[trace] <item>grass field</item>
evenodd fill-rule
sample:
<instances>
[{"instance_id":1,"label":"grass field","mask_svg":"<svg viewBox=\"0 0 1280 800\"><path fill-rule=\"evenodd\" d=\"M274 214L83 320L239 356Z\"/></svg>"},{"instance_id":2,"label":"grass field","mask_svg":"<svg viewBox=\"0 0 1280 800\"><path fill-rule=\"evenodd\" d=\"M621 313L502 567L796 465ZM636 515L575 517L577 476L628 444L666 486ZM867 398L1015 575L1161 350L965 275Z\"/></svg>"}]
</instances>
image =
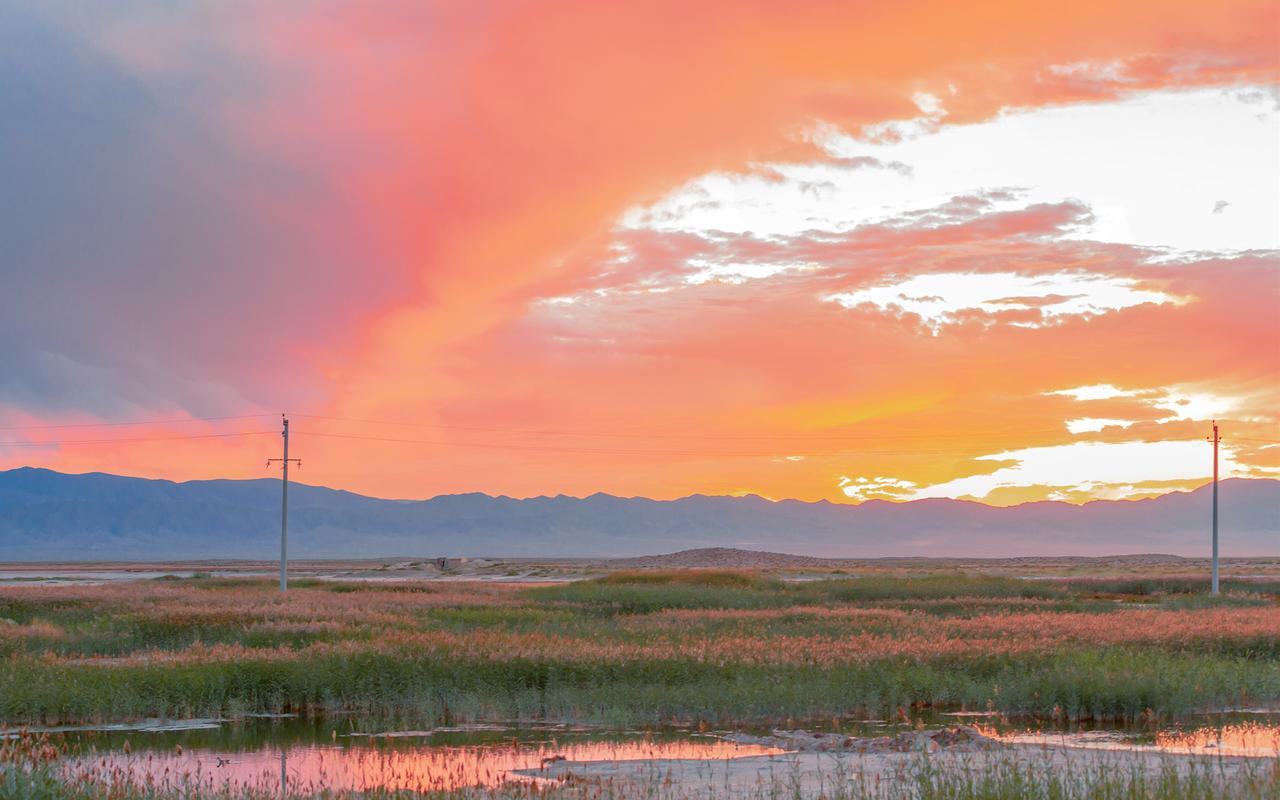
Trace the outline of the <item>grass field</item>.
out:
<instances>
[{"instance_id":1,"label":"grass field","mask_svg":"<svg viewBox=\"0 0 1280 800\"><path fill-rule=\"evenodd\" d=\"M0 588L0 720L12 724L283 711L347 711L436 722L558 718L614 724L752 724L847 714L898 715L926 709L984 709L1043 718L1169 718L1195 711L1280 702L1280 581L1226 581L1220 600L1193 593L1203 585L1174 578L1054 581L953 573L891 575L784 582L753 572L705 571L616 573L596 580L533 587L503 584L298 582L282 597L269 580L196 578L95 586Z\"/></svg>"}]
</instances>

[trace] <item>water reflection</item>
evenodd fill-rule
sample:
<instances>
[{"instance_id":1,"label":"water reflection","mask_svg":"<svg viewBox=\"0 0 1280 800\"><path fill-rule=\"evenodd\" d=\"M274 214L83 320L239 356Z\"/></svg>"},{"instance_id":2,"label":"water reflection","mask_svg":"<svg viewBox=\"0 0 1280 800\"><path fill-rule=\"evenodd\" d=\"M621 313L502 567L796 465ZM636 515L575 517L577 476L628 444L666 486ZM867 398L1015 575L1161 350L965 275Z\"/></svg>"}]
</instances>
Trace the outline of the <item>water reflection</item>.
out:
<instances>
[{"instance_id":1,"label":"water reflection","mask_svg":"<svg viewBox=\"0 0 1280 800\"><path fill-rule=\"evenodd\" d=\"M1241 722L1188 729L1167 730L1146 734L1104 729L1073 731L1034 732L1005 730L978 726L983 733L1009 743L1037 744L1108 750L1152 751L1179 754L1266 757L1280 757L1280 726L1256 722Z\"/></svg>"},{"instance_id":2,"label":"water reflection","mask_svg":"<svg viewBox=\"0 0 1280 800\"><path fill-rule=\"evenodd\" d=\"M518 728L483 724L432 727L421 720L286 717L174 723L154 720L130 726L105 726L97 731L65 729L55 734L73 754L65 766L72 777L101 784L150 781L160 789L256 791L266 795L306 796L322 789L444 791L475 786L493 786L512 779L511 770L538 770L562 759L578 761L668 759L716 760L781 752L757 746L740 745L686 731L614 732L552 724L527 723ZM1231 714L1208 717L1176 729L1111 728L1029 731L1026 721L939 718L927 721L930 727L974 721L985 734L1010 742L1116 750L1148 750L1172 753L1280 757L1280 716ZM847 736L886 736L912 727L882 720L829 720Z\"/></svg>"},{"instance_id":3,"label":"water reflection","mask_svg":"<svg viewBox=\"0 0 1280 800\"><path fill-rule=\"evenodd\" d=\"M1218 753L1225 755L1280 756L1280 729L1256 723L1246 723L1218 728L1205 728L1189 731L1164 732L1156 735L1156 745L1162 749L1179 752Z\"/></svg>"},{"instance_id":4,"label":"water reflection","mask_svg":"<svg viewBox=\"0 0 1280 800\"><path fill-rule=\"evenodd\" d=\"M443 747L300 746L287 750L268 749L238 752L156 750L127 754L119 751L85 756L70 762L66 768L74 779L98 783L118 782L125 777L163 789L270 790L306 795L321 789L443 791L476 786L494 786L513 780L512 770L540 769L561 760L580 761L666 759L720 759L781 753L774 749L726 742L710 738L683 739L612 741L580 741L562 744L553 740L530 744L482 745Z\"/></svg>"}]
</instances>

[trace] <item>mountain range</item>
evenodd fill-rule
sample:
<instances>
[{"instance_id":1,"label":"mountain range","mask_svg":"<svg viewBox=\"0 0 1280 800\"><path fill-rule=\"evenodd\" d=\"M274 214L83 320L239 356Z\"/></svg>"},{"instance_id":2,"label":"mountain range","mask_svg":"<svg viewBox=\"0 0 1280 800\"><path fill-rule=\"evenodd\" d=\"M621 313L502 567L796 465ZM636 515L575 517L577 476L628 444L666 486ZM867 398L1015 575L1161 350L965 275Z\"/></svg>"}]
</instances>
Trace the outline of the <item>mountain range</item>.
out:
<instances>
[{"instance_id":1,"label":"mountain range","mask_svg":"<svg viewBox=\"0 0 1280 800\"><path fill-rule=\"evenodd\" d=\"M965 500L929 499L898 503L871 500L860 505L697 495L666 501L601 494L520 499L476 493L439 496L424 500L389 500L291 482L289 495L290 555L299 559L397 556L626 557L699 547L740 547L826 557L865 558L892 556L989 557L1158 553L1207 556L1210 537L1211 487L1130 501L1095 501L1080 506L1046 501L1001 508ZM47 560L147 560L221 558L272 558L279 548L280 482L274 479L173 482L103 474L66 474L32 467L0 471L0 562ZM1221 552L1226 557L1280 555L1280 481L1232 479L1220 482Z\"/></svg>"}]
</instances>

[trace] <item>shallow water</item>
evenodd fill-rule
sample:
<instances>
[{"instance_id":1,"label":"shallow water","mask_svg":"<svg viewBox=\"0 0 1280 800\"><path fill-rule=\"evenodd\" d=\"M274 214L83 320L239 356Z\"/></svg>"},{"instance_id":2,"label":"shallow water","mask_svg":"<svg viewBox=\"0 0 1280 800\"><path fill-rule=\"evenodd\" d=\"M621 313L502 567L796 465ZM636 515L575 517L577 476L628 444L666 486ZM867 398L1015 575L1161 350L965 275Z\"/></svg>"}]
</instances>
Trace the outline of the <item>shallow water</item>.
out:
<instances>
[{"instance_id":1,"label":"shallow water","mask_svg":"<svg viewBox=\"0 0 1280 800\"><path fill-rule=\"evenodd\" d=\"M486 725L404 729L356 723L301 719L245 719L219 725L172 729L154 723L130 730L65 731L60 733L76 755L67 763L68 774L76 779L112 782L124 774L165 787L244 788L275 789L283 784L291 794L305 795L323 788L365 790L377 788L422 791L440 791L471 786L493 786L516 778L511 771L535 769L561 760L578 761L669 759L711 760L782 753L775 749L730 743L713 736L674 731L605 733L567 726L517 727Z\"/></svg>"},{"instance_id":2,"label":"shallow water","mask_svg":"<svg viewBox=\"0 0 1280 800\"><path fill-rule=\"evenodd\" d=\"M166 577L189 578L195 573L188 571L85 570L47 570L32 569L0 571L0 585L13 585L17 586L30 585L99 585L112 582L150 580Z\"/></svg>"},{"instance_id":3,"label":"shallow water","mask_svg":"<svg viewBox=\"0 0 1280 800\"><path fill-rule=\"evenodd\" d=\"M715 760L781 753L764 747L729 743L714 734L688 730L624 731L551 724L415 727L348 718L305 718L278 716L232 720L150 721L91 729L49 729L73 754L66 767L70 774L87 780L112 782L125 774L162 785L270 789L277 792L283 780L290 794L306 795L321 788L435 790L494 785L517 778L510 771L536 769L560 761L620 761L658 759ZM988 716L937 715L924 721L931 727L973 724L986 733L1012 743L1087 748L1233 756L1280 757L1280 712L1218 714L1160 728L1088 726L1039 727ZM833 728L854 736L889 736L916 725L877 720L829 720L819 724L796 723L784 727Z\"/></svg>"},{"instance_id":4,"label":"shallow water","mask_svg":"<svg viewBox=\"0 0 1280 800\"><path fill-rule=\"evenodd\" d=\"M1100 729L1069 731L1003 731L978 724L978 730L1006 742L1020 744L1035 744L1093 749L1161 752L1178 754L1265 757L1280 757L1280 716L1270 721L1249 720L1210 725L1140 732Z\"/></svg>"}]
</instances>

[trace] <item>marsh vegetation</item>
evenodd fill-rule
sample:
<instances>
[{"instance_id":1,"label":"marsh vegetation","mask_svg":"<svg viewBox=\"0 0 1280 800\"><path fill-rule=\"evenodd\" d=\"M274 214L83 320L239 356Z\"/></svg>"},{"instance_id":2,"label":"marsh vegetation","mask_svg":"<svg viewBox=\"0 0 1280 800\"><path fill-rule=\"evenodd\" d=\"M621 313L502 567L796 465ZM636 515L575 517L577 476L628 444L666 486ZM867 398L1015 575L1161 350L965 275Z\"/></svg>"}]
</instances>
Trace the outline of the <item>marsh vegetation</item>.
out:
<instances>
[{"instance_id":1,"label":"marsh vegetation","mask_svg":"<svg viewBox=\"0 0 1280 800\"><path fill-rule=\"evenodd\" d=\"M973 709L1057 719L1171 718L1194 711L1280 702L1280 583L1229 581L1220 600L1188 593L1189 585L1170 580L1058 581L964 574L883 575L786 582L758 573L710 570L615 573L599 579L553 585L299 581L282 597L269 580L193 578L98 586L10 587L0 590L0 719L12 724L163 717L218 716L284 711L369 713L437 722L500 720L572 720L611 724L749 724L850 714L889 717L926 709Z\"/></svg>"},{"instance_id":2,"label":"marsh vegetation","mask_svg":"<svg viewBox=\"0 0 1280 800\"><path fill-rule=\"evenodd\" d=\"M909 730L944 712L968 711L1023 728L1108 724L1157 730L1203 711L1280 705L1280 581L1227 581L1223 597L1207 598L1200 583L1173 576L1037 580L950 571L815 576L799 582L761 571L650 569L557 584L296 580L282 596L270 579L205 575L96 585L29 585L0 587L0 721L9 726L67 725L146 718L252 720L255 715L294 714L332 726L332 740L299 746L273 740L249 745L200 744L203 725L175 740L138 732L13 735L0 746L0 798L247 798L280 796L277 761L287 750L296 775L305 763L313 781L295 783L289 795L339 797L462 796L682 797L690 786L658 772L643 780L521 783L460 780L459 753L472 746L483 769L548 757L541 739L388 749L387 740L339 740L338 730L424 728L437 733L492 721L504 725L500 738L543 725L592 731L580 747L651 748L652 736L668 736L674 747L700 746L699 732L756 729L799 722L849 732L865 718ZM842 762L781 765L749 788L704 787L699 796L885 798L1267 797L1280 785L1276 759L1219 759L1218 764L1118 762L1102 769L1094 756L1064 764L995 755L980 765L905 755L883 774ZM261 783L216 784L219 773L189 774L192 763L225 767L230 760L264 767Z\"/></svg>"}]
</instances>

